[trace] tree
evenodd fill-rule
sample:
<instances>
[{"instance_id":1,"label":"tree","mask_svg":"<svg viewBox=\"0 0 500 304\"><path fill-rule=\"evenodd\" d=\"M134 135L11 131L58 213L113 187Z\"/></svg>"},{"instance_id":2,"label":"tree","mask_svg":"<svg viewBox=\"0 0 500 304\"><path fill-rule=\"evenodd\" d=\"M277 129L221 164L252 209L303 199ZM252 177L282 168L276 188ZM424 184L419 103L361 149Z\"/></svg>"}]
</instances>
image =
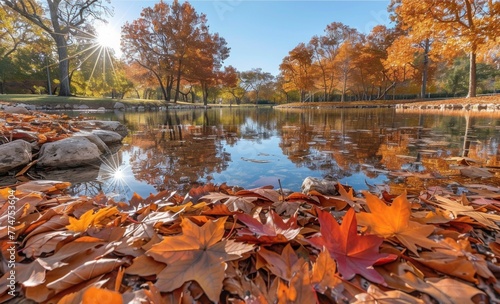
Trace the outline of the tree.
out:
<instances>
[{"instance_id":1,"label":"tree","mask_svg":"<svg viewBox=\"0 0 500 304\"><path fill-rule=\"evenodd\" d=\"M76 34L81 26L88 22L92 22L93 19L100 19L103 13L108 15L109 9L104 5L102 0L79 0L73 1L47 0L45 7L40 5L38 1L32 0L2 0L4 4L40 28L49 35L50 35L55 42L57 50L59 62L60 84L59 96L71 96L69 73L69 68L68 41L69 37Z\"/></svg>"},{"instance_id":2,"label":"tree","mask_svg":"<svg viewBox=\"0 0 500 304\"><path fill-rule=\"evenodd\" d=\"M193 48L194 55L191 55L187 68L188 72L186 76L188 80L197 82L201 85L202 99L205 106L208 104L208 98L210 89L216 87L219 81L220 72L224 60L228 58L230 50L225 39L217 34L204 33L198 48Z\"/></svg>"},{"instance_id":3,"label":"tree","mask_svg":"<svg viewBox=\"0 0 500 304\"><path fill-rule=\"evenodd\" d=\"M181 91L180 85L182 79L202 82L204 96L207 97L208 85L213 84L216 73L221 67L221 62L228 57L229 53L225 40L217 34L210 34L205 15L196 13L193 7L187 2L181 4L176 0L170 5L160 1L152 8L145 8L141 13L141 17L131 22L125 24L122 30L122 50L129 64L135 63L147 70L155 77L162 91L165 101L170 101L174 84L175 82L175 90L174 103L178 98Z\"/></svg>"},{"instance_id":4,"label":"tree","mask_svg":"<svg viewBox=\"0 0 500 304\"><path fill-rule=\"evenodd\" d=\"M17 17L9 13L6 6L0 2L0 59L8 57L20 47L31 43L38 39L41 33L36 31L33 27L31 23Z\"/></svg>"},{"instance_id":5,"label":"tree","mask_svg":"<svg viewBox=\"0 0 500 304\"><path fill-rule=\"evenodd\" d=\"M267 72L263 72L261 68L254 68L249 71L245 71L240 73L241 84L245 91L252 89L255 94L255 103L260 99L259 94L263 88L271 82L272 82L274 78L273 75Z\"/></svg>"},{"instance_id":6,"label":"tree","mask_svg":"<svg viewBox=\"0 0 500 304\"><path fill-rule=\"evenodd\" d=\"M242 87L241 83L240 74L233 66L228 66L223 69L220 73L219 77L223 92L230 94L230 98L234 98L235 102L239 105L246 93L246 90Z\"/></svg>"},{"instance_id":7,"label":"tree","mask_svg":"<svg viewBox=\"0 0 500 304\"><path fill-rule=\"evenodd\" d=\"M489 0L442 0L438 1L430 0L396 0L392 2L395 7L394 11L398 15L402 22L403 29L416 33L429 33L433 38L442 39L446 39L447 45L458 49L462 49L469 54L469 72L468 97L474 97L476 94L476 60L479 48L490 40L495 40L498 33L498 24L500 24L500 2Z\"/></svg>"},{"instance_id":8,"label":"tree","mask_svg":"<svg viewBox=\"0 0 500 304\"><path fill-rule=\"evenodd\" d=\"M314 88L314 78L310 76L313 74L313 66L312 49L303 43L299 43L294 49L290 51L288 56L285 57L280 65L280 70L284 79L284 90L287 92L294 90L298 90L300 93L300 101L305 102L306 91Z\"/></svg>"}]
</instances>

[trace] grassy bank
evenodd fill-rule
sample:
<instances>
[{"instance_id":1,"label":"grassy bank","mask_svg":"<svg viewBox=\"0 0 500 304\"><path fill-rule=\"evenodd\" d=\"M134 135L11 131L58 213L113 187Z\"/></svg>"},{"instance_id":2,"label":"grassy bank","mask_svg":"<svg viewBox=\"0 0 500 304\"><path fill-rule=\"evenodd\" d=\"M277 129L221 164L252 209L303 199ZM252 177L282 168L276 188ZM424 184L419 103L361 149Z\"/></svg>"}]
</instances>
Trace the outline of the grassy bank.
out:
<instances>
[{"instance_id":1,"label":"grassy bank","mask_svg":"<svg viewBox=\"0 0 500 304\"><path fill-rule=\"evenodd\" d=\"M115 103L118 102L122 103L126 106L135 106L156 107L175 104L173 102L167 103L162 100L130 99L117 99L105 98L85 97L77 96L67 97L43 95L25 94L9 94L7 95L0 95L0 103L13 104L23 103L38 106L45 106L54 107L58 105L63 106L67 104L72 105L86 105L93 109L101 107L112 109ZM242 104L238 105L234 104L215 104L209 103L208 106L213 107L255 107L255 104ZM175 105L203 106L203 104L178 101ZM270 105L259 105L259 107L267 107Z\"/></svg>"},{"instance_id":2,"label":"grassy bank","mask_svg":"<svg viewBox=\"0 0 500 304\"><path fill-rule=\"evenodd\" d=\"M129 99L96 98L90 97L64 97L44 95L16 94L10 94L8 95L0 95L0 102L11 104L22 103L40 106L47 106L54 107L58 105L63 106L67 104L72 105L86 105L94 109L101 107L109 109L113 108L115 102L120 102L128 106L135 106L156 107L166 105L165 101L161 100ZM453 105L476 104L500 104L500 95L484 96L472 98L463 98L432 100L381 100L363 101L341 102L305 102L307 103L296 102L278 105L277 108L329 108L352 107L391 107L397 105L410 105L413 107L420 107L424 105L440 105L444 104ZM243 104L239 105L233 104L208 104L212 107L222 107L237 106L242 107L255 106L255 104ZM178 101L176 105L192 105L194 104ZM201 106L201 102L193 105Z\"/></svg>"},{"instance_id":3,"label":"grassy bank","mask_svg":"<svg viewBox=\"0 0 500 304\"><path fill-rule=\"evenodd\" d=\"M409 105L417 107L425 105L440 105L444 104L453 105L480 104L500 104L500 95L494 95L492 96L483 96L471 98L436 99L427 100L423 99L417 100L379 100L365 101L343 102L305 102L307 103L295 102L280 105L276 107L289 108L312 108L325 107L329 108L346 107L386 107L398 105Z\"/></svg>"},{"instance_id":4,"label":"grassy bank","mask_svg":"<svg viewBox=\"0 0 500 304\"><path fill-rule=\"evenodd\" d=\"M101 107L108 108L113 108L114 102L120 102L126 105L135 106L143 105L144 106L160 106L166 104L161 100L123 99L100 98L86 97L67 97L57 96L41 95L19 94L9 94L7 95L0 95L0 101L13 104L18 103L22 103L40 106L44 105L51 106L70 104L71 105L86 105L92 108L97 108Z\"/></svg>"}]
</instances>

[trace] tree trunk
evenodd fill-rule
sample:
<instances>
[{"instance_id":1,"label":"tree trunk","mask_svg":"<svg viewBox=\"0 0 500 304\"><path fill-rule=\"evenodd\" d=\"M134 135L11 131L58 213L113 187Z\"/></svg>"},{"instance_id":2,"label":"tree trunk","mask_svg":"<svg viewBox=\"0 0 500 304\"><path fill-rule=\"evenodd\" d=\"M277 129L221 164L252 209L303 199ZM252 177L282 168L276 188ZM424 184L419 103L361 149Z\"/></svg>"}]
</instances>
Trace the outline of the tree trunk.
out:
<instances>
[{"instance_id":1,"label":"tree trunk","mask_svg":"<svg viewBox=\"0 0 500 304\"><path fill-rule=\"evenodd\" d=\"M178 61L178 66L176 78L176 89L174 99L174 103L176 103L179 97L180 86L181 78L181 71L182 61L180 58Z\"/></svg>"},{"instance_id":2,"label":"tree trunk","mask_svg":"<svg viewBox=\"0 0 500 304\"><path fill-rule=\"evenodd\" d=\"M426 90L428 73L429 57L429 51L430 43L429 39L426 39L424 43L425 43L424 48L423 68L422 75L421 97L424 100L426 96Z\"/></svg>"},{"instance_id":3,"label":"tree trunk","mask_svg":"<svg viewBox=\"0 0 500 304\"><path fill-rule=\"evenodd\" d=\"M470 54L470 61L469 80L469 89L467 97L469 98L472 97L476 97L476 53L477 52L473 51Z\"/></svg>"}]
</instances>

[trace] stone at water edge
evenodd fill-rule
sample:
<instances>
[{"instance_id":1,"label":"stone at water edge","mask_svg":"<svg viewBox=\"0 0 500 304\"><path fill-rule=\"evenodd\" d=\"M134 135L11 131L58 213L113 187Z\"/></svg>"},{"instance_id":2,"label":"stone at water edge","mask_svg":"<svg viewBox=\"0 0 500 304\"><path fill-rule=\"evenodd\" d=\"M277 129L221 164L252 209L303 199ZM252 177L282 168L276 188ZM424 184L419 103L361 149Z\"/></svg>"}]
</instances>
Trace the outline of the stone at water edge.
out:
<instances>
[{"instance_id":1,"label":"stone at water edge","mask_svg":"<svg viewBox=\"0 0 500 304\"><path fill-rule=\"evenodd\" d=\"M31 160L32 156L31 149L31 145L26 141L19 139L14 141L0 145L0 174L4 174L13 169L17 167L24 166L28 164Z\"/></svg>"},{"instance_id":2,"label":"stone at water edge","mask_svg":"<svg viewBox=\"0 0 500 304\"><path fill-rule=\"evenodd\" d=\"M81 121L77 122L77 126L78 128L90 131L94 130L98 128L105 130L113 131L119 134L123 137L125 137L128 133L128 129L124 125L117 121L113 121L91 120L84 120L86 121Z\"/></svg>"},{"instance_id":3,"label":"stone at water edge","mask_svg":"<svg viewBox=\"0 0 500 304\"><path fill-rule=\"evenodd\" d=\"M99 162L101 153L97 145L93 143L85 137L70 137L57 141L44 144L40 151L40 156L38 160L37 167L67 168L88 165Z\"/></svg>"},{"instance_id":4,"label":"stone at water edge","mask_svg":"<svg viewBox=\"0 0 500 304\"><path fill-rule=\"evenodd\" d=\"M126 108L124 104L120 102L115 102L114 106L113 108L117 110L124 111Z\"/></svg>"},{"instance_id":5,"label":"stone at water edge","mask_svg":"<svg viewBox=\"0 0 500 304\"><path fill-rule=\"evenodd\" d=\"M304 180L301 188L303 193L307 193L306 194L312 190L314 190L324 195L337 195L338 193L335 187L337 183L333 181L325 179L320 180L320 179L312 177L308 177L304 179Z\"/></svg>"},{"instance_id":6,"label":"stone at water edge","mask_svg":"<svg viewBox=\"0 0 500 304\"><path fill-rule=\"evenodd\" d=\"M22 106L5 106L3 109L3 110L5 113L14 114L28 114L30 113L28 109L26 107Z\"/></svg>"},{"instance_id":7,"label":"stone at water edge","mask_svg":"<svg viewBox=\"0 0 500 304\"><path fill-rule=\"evenodd\" d=\"M71 136L76 137L84 137L86 138L97 146L101 153L105 153L109 152L109 148L105 142L96 134L94 134L90 132L85 131L82 131L75 133Z\"/></svg>"},{"instance_id":8,"label":"stone at water edge","mask_svg":"<svg viewBox=\"0 0 500 304\"><path fill-rule=\"evenodd\" d=\"M92 134L93 134L99 137L102 141L108 145L116 144L121 143L122 137L121 135L116 132L107 130L92 130Z\"/></svg>"}]
</instances>

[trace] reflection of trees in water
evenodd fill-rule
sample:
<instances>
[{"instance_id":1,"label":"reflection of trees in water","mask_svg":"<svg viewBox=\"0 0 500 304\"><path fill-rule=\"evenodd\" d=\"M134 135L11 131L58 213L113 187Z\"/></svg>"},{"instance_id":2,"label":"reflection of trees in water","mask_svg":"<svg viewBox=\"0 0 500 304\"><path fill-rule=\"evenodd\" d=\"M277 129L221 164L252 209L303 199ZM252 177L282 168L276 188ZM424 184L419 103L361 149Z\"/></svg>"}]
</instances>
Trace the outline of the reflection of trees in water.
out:
<instances>
[{"instance_id":1,"label":"reflection of trees in water","mask_svg":"<svg viewBox=\"0 0 500 304\"><path fill-rule=\"evenodd\" d=\"M224 146L233 146L241 139L259 144L276 135L282 137L279 146L283 153L298 167L305 167L339 179L360 170L368 177L377 177L380 173L377 169L399 170L406 164L411 163L419 154L427 169L442 167L442 157L459 155L463 146L465 121L461 118L431 115L407 115L395 117L394 109L287 110L227 108L223 109L197 110L183 110L153 113L125 113L127 123L132 123L137 131L126 139L130 146L125 147L132 155L131 164L137 179L153 185L158 189L184 189L192 185L183 183L179 186L180 180L193 182L205 179L213 173L224 171L232 157L224 150ZM478 121L471 121L471 128L466 136L470 141L469 155L498 159L498 132L493 126L489 128L477 128Z\"/></svg>"},{"instance_id":2,"label":"reflection of trees in water","mask_svg":"<svg viewBox=\"0 0 500 304\"><path fill-rule=\"evenodd\" d=\"M130 164L137 180L144 181L154 186L158 190L179 188L179 182L196 181L205 176L216 172L220 172L226 168L230 159L220 142L219 129L215 127L189 126L176 125L157 128L147 128L143 131L132 135Z\"/></svg>"},{"instance_id":3,"label":"reflection of trees in water","mask_svg":"<svg viewBox=\"0 0 500 304\"><path fill-rule=\"evenodd\" d=\"M354 111L347 111L340 109L335 111L303 111L299 112L289 111L281 112L282 118L277 121L284 121L280 125L282 140L280 144L284 154L293 162L300 166L304 166L312 170L321 171L324 176L328 175L340 179L360 170L362 164L378 164L380 158L375 154L381 142L379 130L384 120L382 116L388 112L376 111L367 117L366 112Z\"/></svg>"}]
</instances>

